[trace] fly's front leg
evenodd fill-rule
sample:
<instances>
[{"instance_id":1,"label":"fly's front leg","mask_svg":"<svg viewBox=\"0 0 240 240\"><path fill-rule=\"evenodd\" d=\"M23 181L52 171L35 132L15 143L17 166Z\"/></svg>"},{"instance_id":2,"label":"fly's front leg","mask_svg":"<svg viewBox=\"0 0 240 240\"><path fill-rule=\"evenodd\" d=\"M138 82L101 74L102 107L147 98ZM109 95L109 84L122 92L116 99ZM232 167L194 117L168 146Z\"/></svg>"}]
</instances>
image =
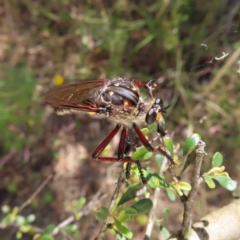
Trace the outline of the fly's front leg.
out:
<instances>
[{"instance_id":1,"label":"fly's front leg","mask_svg":"<svg viewBox=\"0 0 240 240\"><path fill-rule=\"evenodd\" d=\"M118 132L121 127L120 123L119 125L118 123L115 128L113 130L100 144L95 150L92 155L92 156L95 160L99 160L101 161L99 157L99 156L109 143Z\"/></svg>"},{"instance_id":2,"label":"fly's front leg","mask_svg":"<svg viewBox=\"0 0 240 240\"><path fill-rule=\"evenodd\" d=\"M171 156L172 155L170 155L164 150L159 146L153 147L152 146L141 131L139 127L134 123L133 122L133 127L140 140L142 143L149 151L153 152L157 152L157 151L164 156L169 160L170 164L171 167L175 165L175 164Z\"/></svg>"}]
</instances>

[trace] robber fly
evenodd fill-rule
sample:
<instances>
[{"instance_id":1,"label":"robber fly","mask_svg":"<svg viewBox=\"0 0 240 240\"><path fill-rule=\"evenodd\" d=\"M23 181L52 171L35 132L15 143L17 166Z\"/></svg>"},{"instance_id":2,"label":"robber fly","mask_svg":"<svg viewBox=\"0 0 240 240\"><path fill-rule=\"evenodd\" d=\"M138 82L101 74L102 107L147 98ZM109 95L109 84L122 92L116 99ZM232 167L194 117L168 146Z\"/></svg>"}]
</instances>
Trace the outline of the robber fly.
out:
<instances>
[{"instance_id":1,"label":"robber fly","mask_svg":"<svg viewBox=\"0 0 240 240\"><path fill-rule=\"evenodd\" d=\"M164 150L160 146L154 147L151 144L145 137L139 127L146 126L155 122L157 123L157 130L159 135L164 136L165 132L160 120L162 115L166 111L167 107L164 108L162 98L153 99L152 92L156 86L156 82L152 79L146 84L143 83L135 79L135 80L130 81L124 78L115 78L113 79L107 79L88 81L64 85L51 89L45 94L45 102L54 107L57 114L61 114L68 113L72 111L89 112L97 113L106 117L117 123L116 127L112 131L100 144L94 151L92 156L95 160L107 162L113 162L120 161L127 163L126 172L126 178L129 178L130 174L130 167L132 163L136 164L139 170L140 176L144 185L147 182L143 174L141 166L138 160L133 160L130 156L126 156L125 151L127 138L129 129L133 128L142 144L151 152L159 152L169 160L172 166L174 163L172 157ZM105 148L121 128L120 140L118 148L117 157L101 157L100 155ZM143 98L140 92L140 88L146 88L148 91L150 96L147 98Z\"/></svg>"}]
</instances>

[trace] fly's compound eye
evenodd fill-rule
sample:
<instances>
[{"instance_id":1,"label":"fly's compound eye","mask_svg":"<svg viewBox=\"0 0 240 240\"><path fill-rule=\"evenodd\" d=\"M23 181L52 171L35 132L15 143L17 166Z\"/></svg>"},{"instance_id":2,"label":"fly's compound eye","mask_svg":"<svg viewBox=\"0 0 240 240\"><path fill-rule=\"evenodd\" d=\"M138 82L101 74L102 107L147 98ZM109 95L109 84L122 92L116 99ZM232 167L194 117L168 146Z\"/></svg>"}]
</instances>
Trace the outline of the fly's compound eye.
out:
<instances>
[{"instance_id":1,"label":"fly's compound eye","mask_svg":"<svg viewBox=\"0 0 240 240\"><path fill-rule=\"evenodd\" d=\"M151 124L155 122L156 120L157 114L154 108L152 107L149 111L146 116L145 121L147 124Z\"/></svg>"},{"instance_id":2,"label":"fly's compound eye","mask_svg":"<svg viewBox=\"0 0 240 240\"><path fill-rule=\"evenodd\" d=\"M159 106L160 107L160 111L163 110L163 100L161 98L157 98L155 101L155 104Z\"/></svg>"},{"instance_id":3,"label":"fly's compound eye","mask_svg":"<svg viewBox=\"0 0 240 240\"><path fill-rule=\"evenodd\" d=\"M156 99L154 103L148 112L146 116L145 121L147 124L151 124L155 122L155 121L160 119L161 117L161 113L164 112L165 112L163 106L163 100L159 98L157 99Z\"/></svg>"}]
</instances>

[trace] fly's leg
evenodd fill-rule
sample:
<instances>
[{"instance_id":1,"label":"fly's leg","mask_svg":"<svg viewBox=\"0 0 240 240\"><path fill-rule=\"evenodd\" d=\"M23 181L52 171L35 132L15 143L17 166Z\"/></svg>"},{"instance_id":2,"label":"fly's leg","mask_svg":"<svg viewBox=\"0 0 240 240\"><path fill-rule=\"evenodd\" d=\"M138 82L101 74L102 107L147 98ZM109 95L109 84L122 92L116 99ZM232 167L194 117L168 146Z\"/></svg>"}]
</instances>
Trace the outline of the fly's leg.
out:
<instances>
[{"instance_id":1,"label":"fly's leg","mask_svg":"<svg viewBox=\"0 0 240 240\"><path fill-rule=\"evenodd\" d=\"M170 163L170 167L173 167L175 164L172 157L164 150L159 146L153 147L149 142L141 131L139 127L134 123L133 122L133 127L140 140L142 143L149 151L154 152L160 152L160 154L166 157ZM158 128L159 134L163 134L166 135L165 130L164 132L163 129Z\"/></svg>"},{"instance_id":2,"label":"fly's leg","mask_svg":"<svg viewBox=\"0 0 240 240\"><path fill-rule=\"evenodd\" d=\"M133 81L138 87L145 88L147 89L151 97L153 98L153 94L152 93L153 91L156 87L157 86L156 81L155 79L151 79L147 84L143 83L136 79L133 80Z\"/></svg>"},{"instance_id":3,"label":"fly's leg","mask_svg":"<svg viewBox=\"0 0 240 240\"><path fill-rule=\"evenodd\" d=\"M146 184L147 182L143 174L142 168L139 161L131 159L129 156L124 156L125 146L127 134L127 130L125 126L123 126L120 139L118 150L118 156L116 157L99 157L99 156L113 138L118 132L122 126L119 124L117 124L115 128L113 130L103 141L95 150L92 155L92 157L96 160L106 162L114 162L121 161L125 163L127 163L126 174L126 178L128 179L130 175L130 170L131 164L136 164L138 168L140 174L141 180L143 184Z\"/></svg>"}]
</instances>

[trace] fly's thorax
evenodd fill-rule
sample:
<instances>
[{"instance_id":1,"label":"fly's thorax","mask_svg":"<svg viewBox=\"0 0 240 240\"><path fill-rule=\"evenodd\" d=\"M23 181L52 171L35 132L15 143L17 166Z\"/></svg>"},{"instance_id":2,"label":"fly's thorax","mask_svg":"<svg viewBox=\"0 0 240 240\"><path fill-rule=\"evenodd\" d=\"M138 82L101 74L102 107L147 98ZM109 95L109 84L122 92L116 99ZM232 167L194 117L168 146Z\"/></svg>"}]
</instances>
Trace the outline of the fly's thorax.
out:
<instances>
[{"instance_id":1,"label":"fly's thorax","mask_svg":"<svg viewBox=\"0 0 240 240\"><path fill-rule=\"evenodd\" d=\"M124 124L129 127L131 127L133 123L135 123L141 127L147 126L147 124L145 120L146 116L146 115L151 108L154 102L154 99L142 98L140 98L139 102L136 107L131 110L132 111L127 111L124 109L118 108L120 109L115 108L111 110L113 111L108 113L108 117L113 121L117 123Z\"/></svg>"}]
</instances>

